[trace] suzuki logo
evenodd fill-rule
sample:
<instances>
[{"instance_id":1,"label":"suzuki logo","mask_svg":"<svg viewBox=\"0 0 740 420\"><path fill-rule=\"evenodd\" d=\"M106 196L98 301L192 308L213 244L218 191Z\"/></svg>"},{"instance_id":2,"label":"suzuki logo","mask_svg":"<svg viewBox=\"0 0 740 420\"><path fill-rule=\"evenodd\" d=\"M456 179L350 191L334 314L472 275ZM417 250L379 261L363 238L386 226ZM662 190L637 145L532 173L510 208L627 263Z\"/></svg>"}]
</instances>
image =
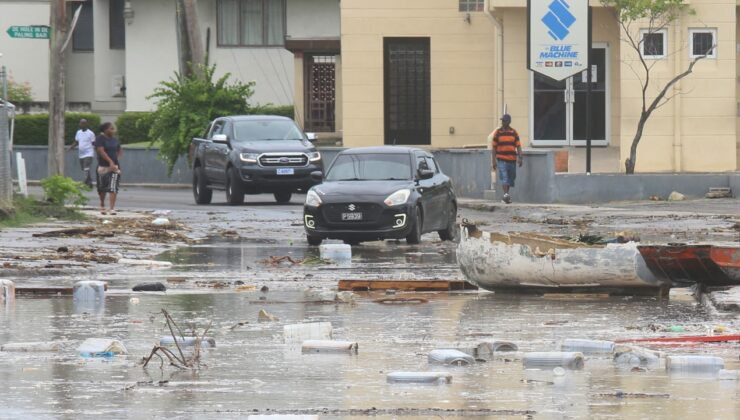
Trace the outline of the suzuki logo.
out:
<instances>
[{"instance_id":1,"label":"suzuki logo","mask_svg":"<svg viewBox=\"0 0 740 420\"><path fill-rule=\"evenodd\" d=\"M356 206L354 204L350 204L347 206L348 210L352 211L356 210Z\"/></svg>"},{"instance_id":2,"label":"suzuki logo","mask_svg":"<svg viewBox=\"0 0 740 420\"><path fill-rule=\"evenodd\" d=\"M553 0L551 4L548 7L549 11L542 19L542 21L548 29L548 33L553 39L557 41L565 39L570 33L568 29L575 23L576 19L574 15L567 9L571 8L565 0Z\"/></svg>"}]
</instances>

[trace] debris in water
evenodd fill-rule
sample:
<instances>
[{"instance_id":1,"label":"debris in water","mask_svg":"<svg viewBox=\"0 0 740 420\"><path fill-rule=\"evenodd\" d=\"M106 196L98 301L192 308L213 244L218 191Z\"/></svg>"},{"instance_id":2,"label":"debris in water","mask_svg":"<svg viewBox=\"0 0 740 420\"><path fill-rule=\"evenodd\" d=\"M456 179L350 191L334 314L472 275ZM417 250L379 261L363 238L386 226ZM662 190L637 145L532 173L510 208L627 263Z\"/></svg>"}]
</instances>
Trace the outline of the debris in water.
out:
<instances>
[{"instance_id":1,"label":"debris in water","mask_svg":"<svg viewBox=\"0 0 740 420\"><path fill-rule=\"evenodd\" d=\"M127 354L127 351L124 345L119 341L114 339L98 338L87 338L77 349L78 353L83 357L87 358L96 357L112 357L118 354Z\"/></svg>"},{"instance_id":2,"label":"debris in water","mask_svg":"<svg viewBox=\"0 0 740 420\"><path fill-rule=\"evenodd\" d=\"M138 292L145 292L143 291L152 292L166 292L166 286L160 282L155 282L153 283L146 283L138 284L132 288L133 291Z\"/></svg>"},{"instance_id":3,"label":"debris in water","mask_svg":"<svg viewBox=\"0 0 740 420\"><path fill-rule=\"evenodd\" d=\"M565 339L561 345L561 350L565 352L580 352L584 354L614 353L615 343L611 341L592 340L582 339Z\"/></svg>"},{"instance_id":4,"label":"debris in water","mask_svg":"<svg viewBox=\"0 0 740 420\"><path fill-rule=\"evenodd\" d=\"M475 359L471 356L461 351L454 349L435 349L430 352L427 357L428 359L428 363L434 364L457 365L457 366L470 365L475 363Z\"/></svg>"},{"instance_id":5,"label":"debris in water","mask_svg":"<svg viewBox=\"0 0 740 420\"><path fill-rule=\"evenodd\" d=\"M61 345L57 342L27 342L25 343L7 343L0 346L0 351L9 352L57 352Z\"/></svg>"},{"instance_id":6,"label":"debris in water","mask_svg":"<svg viewBox=\"0 0 740 420\"><path fill-rule=\"evenodd\" d=\"M358 354L358 343L349 341L318 340L307 340L302 342L302 353L343 353Z\"/></svg>"},{"instance_id":7,"label":"debris in water","mask_svg":"<svg viewBox=\"0 0 740 420\"><path fill-rule=\"evenodd\" d=\"M265 310L261 308L258 314L258 322L270 322L279 321L279 318L274 315L269 313Z\"/></svg>"},{"instance_id":8,"label":"debris in water","mask_svg":"<svg viewBox=\"0 0 740 420\"><path fill-rule=\"evenodd\" d=\"M676 191L673 191L668 197L668 201L681 201L685 200L686 196Z\"/></svg>"},{"instance_id":9,"label":"debris in water","mask_svg":"<svg viewBox=\"0 0 740 420\"><path fill-rule=\"evenodd\" d=\"M214 338L208 337L189 337L177 336L176 338L172 336L164 336L160 338L160 346L171 346L175 344L176 341L178 345L185 347L190 347L195 346L196 342L199 341L202 348L216 347L216 343Z\"/></svg>"},{"instance_id":10,"label":"debris in water","mask_svg":"<svg viewBox=\"0 0 740 420\"><path fill-rule=\"evenodd\" d=\"M584 365L584 358L582 353L578 352L531 352L524 354L522 360L525 368L549 368L560 367L577 370L583 369Z\"/></svg>"},{"instance_id":11,"label":"debris in water","mask_svg":"<svg viewBox=\"0 0 740 420\"><path fill-rule=\"evenodd\" d=\"M662 393L636 393L624 392L620 390L612 393L602 393L594 394L594 396L601 397L626 398L670 398L670 394Z\"/></svg>"},{"instance_id":12,"label":"debris in water","mask_svg":"<svg viewBox=\"0 0 740 420\"><path fill-rule=\"evenodd\" d=\"M163 355L168 359L171 365L180 369L197 369L201 366L200 356L200 352L203 340L207 340L206 336L211 327L211 323L205 329L202 334L197 334L193 328L192 334L189 338L193 338L193 352L186 358L179 343L186 338L179 327L165 309L162 309L162 313L165 317L166 325L171 333L171 337L179 353L177 354L167 348L160 345L155 345L148 357L143 358L143 366L145 369L155 354L160 360L160 368L164 367L164 360ZM175 328L179 332L179 336L175 332ZM213 345L216 345L214 340Z\"/></svg>"},{"instance_id":13,"label":"debris in water","mask_svg":"<svg viewBox=\"0 0 740 420\"><path fill-rule=\"evenodd\" d=\"M284 337L285 343L294 343L301 342L308 340L332 340L332 326L330 322L318 322L316 323L309 323L286 325L284 327Z\"/></svg>"},{"instance_id":14,"label":"debris in water","mask_svg":"<svg viewBox=\"0 0 740 420\"><path fill-rule=\"evenodd\" d=\"M376 299L372 302L383 304L421 304L430 302L426 299L418 297L388 297Z\"/></svg>"},{"instance_id":15,"label":"debris in water","mask_svg":"<svg viewBox=\"0 0 740 420\"><path fill-rule=\"evenodd\" d=\"M387 375L387 383L416 383L439 384L452 384L452 375L445 372L392 372Z\"/></svg>"},{"instance_id":16,"label":"debris in water","mask_svg":"<svg viewBox=\"0 0 740 420\"><path fill-rule=\"evenodd\" d=\"M95 227L77 227L75 228L68 228L64 229L32 234L33 237L49 238L58 237L63 237L78 236L82 235L89 234L95 231Z\"/></svg>"}]
</instances>

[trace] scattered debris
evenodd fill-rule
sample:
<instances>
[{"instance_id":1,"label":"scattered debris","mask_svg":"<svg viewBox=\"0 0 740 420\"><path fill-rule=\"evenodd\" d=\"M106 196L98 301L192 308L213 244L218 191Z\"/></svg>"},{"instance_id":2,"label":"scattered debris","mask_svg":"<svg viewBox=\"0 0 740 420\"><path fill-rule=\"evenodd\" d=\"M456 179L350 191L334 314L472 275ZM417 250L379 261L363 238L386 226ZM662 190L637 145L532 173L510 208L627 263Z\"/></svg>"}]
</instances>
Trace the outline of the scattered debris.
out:
<instances>
[{"instance_id":1,"label":"scattered debris","mask_svg":"<svg viewBox=\"0 0 740 420\"><path fill-rule=\"evenodd\" d=\"M58 342L52 342L37 342L15 343L7 343L0 346L0 351L9 352L55 352L59 351L60 345Z\"/></svg>"},{"instance_id":2,"label":"scattered debris","mask_svg":"<svg viewBox=\"0 0 740 420\"><path fill-rule=\"evenodd\" d=\"M105 298L105 291L107 287L106 283L101 281L79 281L74 284L73 291L73 299L76 301L103 301Z\"/></svg>"},{"instance_id":3,"label":"scattered debris","mask_svg":"<svg viewBox=\"0 0 740 420\"><path fill-rule=\"evenodd\" d=\"M140 299L137 297L131 297L129 300L129 302L133 305L138 305L140 303Z\"/></svg>"},{"instance_id":4,"label":"scattered debris","mask_svg":"<svg viewBox=\"0 0 740 420\"><path fill-rule=\"evenodd\" d=\"M343 353L358 354L358 343L349 341L318 340L307 340L302 342L302 353Z\"/></svg>"},{"instance_id":5,"label":"scattered debris","mask_svg":"<svg viewBox=\"0 0 740 420\"><path fill-rule=\"evenodd\" d=\"M60 253L65 253L69 252L69 248L66 246L61 246L57 248L57 252Z\"/></svg>"},{"instance_id":6,"label":"scattered debris","mask_svg":"<svg viewBox=\"0 0 740 420\"><path fill-rule=\"evenodd\" d=\"M177 344L184 347L190 347L195 346L197 341L199 341L202 348L216 347L216 343L214 338L208 337L176 336L178 337L168 336L164 336L160 338L160 346L171 346Z\"/></svg>"},{"instance_id":7,"label":"scattered debris","mask_svg":"<svg viewBox=\"0 0 740 420\"><path fill-rule=\"evenodd\" d=\"M439 384L452 384L452 375L445 372L392 372L387 375L387 383L416 383Z\"/></svg>"},{"instance_id":8,"label":"scattered debris","mask_svg":"<svg viewBox=\"0 0 740 420\"><path fill-rule=\"evenodd\" d=\"M265 310L261 308L258 314L258 322L272 322L279 321L279 318L274 315L269 313Z\"/></svg>"},{"instance_id":9,"label":"scattered debris","mask_svg":"<svg viewBox=\"0 0 740 420\"><path fill-rule=\"evenodd\" d=\"M721 357L708 356L688 355L686 356L670 356L666 357L666 370L674 372L717 372L722 369L724 369L724 361Z\"/></svg>"},{"instance_id":10,"label":"scattered debris","mask_svg":"<svg viewBox=\"0 0 740 420\"><path fill-rule=\"evenodd\" d=\"M430 302L426 299L418 297L388 297L384 298L374 299L373 302L383 304L421 304Z\"/></svg>"},{"instance_id":11,"label":"scattered debris","mask_svg":"<svg viewBox=\"0 0 740 420\"><path fill-rule=\"evenodd\" d=\"M119 341L114 339L98 338L88 338L77 349L78 353L84 358L103 357L112 357L119 354L127 354L127 351L124 345Z\"/></svg>"},{"instance_id":12,"label":"scattered debris","mask_svg":"<svg viewBox=\"0 0 740 420\"><path fill-rule=\"evenodd\" d=\"M320 258L324 260L328 260L340 264L346 264L351 262L351 258L352 254L351 246L347 244L335 244L329 243L320 245L319 249L320 253Z\"/></svg>"},{"instance_id":13,"label":"scattered debris","mask_svg":"<svg viewBox=\"0 0 740 420\"><path fill-rule=\"evenodd\" d=\"M614 353L615 343L611 341L590 340L584 339L565 339L561 345L561 350L564 352L580 352L584 354Z\"/></svg>"},{"instance_id":14,"label":"scattered debris","mask_svg":"<svg viewBox=\"0 0 740 420\"><path fill-rule=\"evenodd\" d=\"M463 280L340 280L337 288L341 291L357 291L386 290L391 289L397 291L440 291L463 290L477 290L477 287Z\"/></svg>"},{"instance_id":15,"label":"scattered debris","mask_svg":"<svg viewBox=\"0 0 740 420\"><path fill-rule=\"evenodd\" d=\"M668 201L681 201L685 200L686 196L676 191L672 191L668 197Z\"/></svg>"},{"instance_id":16,"label":"scattered debris","mask_svg":"<svg viewBox=\"0 0 740 420\"><path fill-rule=\"evenodd\" d=\"M344 303L353 304L355 303L355 299L357 295L355 293L348 291L341 291L337 293L336 292L335 300L338 302Z\"/></svg>"},{"instance_id":17,"label":"scattered debris","mask_svg":"<svg viewBox=\"0 0 740 420\"><path fill-rule=\"evenodd\" d=\"M13 301L15 298L16 290L14 282L10 281L11 280L0 279L0 304L4 304L4 303Z\"/></svg>"},{"instance_id":18,"label":"scattered debris","mask_svg":"<svg viewBox=\"0 0 740 420\"><path fill-rule=\"evenodd\" d=\"M651 350L636 346L619 346L615 349L614 356L614 361L617 365L634 367L645 366L655 366L659 364L661 358L666 356L662 352Z\"/></svg>"},{"instance_id":19,"label":"scattered debris","mask_svg":"<svg viewBox=\"0 0 740 420\"><path fill-rule=\"evenodd\" d=\"M731 370L721 369L718 373L718 379L721 380L733 380L735 381L740 380L740 370Z\"/></svg>"},{"instance_id":20,"label":"scattered debris","mask_svg":"<svg viewBox=\"0 0 740 420\"><path fill-rule=\"evenodd\" d=\"M152 268L170 268L172 265L172 263L167 261L161 261L142 259L138 259L120 258L117 262L120 264L132 265L137 266L148 266Z\"/></svg>"},{"instance_id":21,"label":"scattered debris","mask_svg":"<svg viewBox=\"0 0 740 420\"><path fill-rule=\"evenodd\" d=\"M238 285L240 286L235 287L235 291L240 292L254 291L258 288L254 285Z\"/></svg>"},{"instance_id":22,"label":"scattered debris","mask_svg":"<svg viewBox=\"0 0 740 420\"><path fill-rule=\"evenodd\" d=\"M168 359L171 365L180 369L197 369L201 366L200 353L202 343L211 327L211 323L206 327L202 334L197 334L193 329L191 337L194 339L193 353L186 358L180 346L180 341L175 333L175 328L179 333L180 340L185 338L183 332L164 308L161 313L164 315L166 323L179 354L177 354L165 347L155 345L148 357L143 358L143 366L145 369L155 354L160 360L160 368L164 367L164 360L163 355Z\"/></svg>"},{"instance_id":23,"label":"scattered debris","mask_svg":"<svg viewBox=\"0 0 740 420\"><path fill-rule=\"evenodd\" d=\"M187 279L186 277L167 277L166 280L167 283L180 284L184 283L188 280Z\"/></svg>"},{"instance_id":24,"label":"scattered debris","mask_svg":"<svg viewBox=\"0 0 740 420\"><path fill-rule=\"evenodd\" d=\"M165 285L160 282L156 282L152 283L146 283L138 284L132 288L133 291L138 292L164 292L167 290Z\"/></svg>"},{"instance_id":25,"label":"scattered debris","mask_svg":"<svg viewBox=\"0 0 740 420\"><path fill-rule=\"evenodd\" d=\"M290 256L282 256L278 257L274 256L271 256L267 259L262 261L263 264L268 265L274 266L278 266L285 263L288 263L292 265L298 265L303 263L303 259L294 259Z\"/></svg>"},{"instance_id":26,"label":"scattered debris","mask_svg":"<svg viewBox=\"0 0 740 420\"><path fill-rule=\"evenodd\" d=\"M733 342L740 341L740 335L723 335L715 336L709 335L707 336L690 336L668 337L658 337L640 338L624 339L614 340L618 343L643 342L661 343L670 342L678 343L685 342Z\"/></svg>"},{"instance_id":27,"label":"scattered debris","mask_svg":"<svg viewBox=\"0 0 740 420\"><path fill-rule=\"evenodd\" d=\"M265 285L263 285L260 290L263 293L267 293L269 291L269 287Z\"/></svg>"},{"instance_id":28,"label":"scattered debris","mask_svg":"<svg viewBox=\"0 0 740 420\"><path fill-rule=\"evenodd\" d=\"M170 224L170 220L164 217L159 217L155 219L150 223L154 226L161 227L169 226Z\"/></svg>"},{"instance_id":29,"label":"scattered debris","mask_svg":"<svg viewBox=\"0 0 740 420\"><path fill-rule=\"evenodd\" d=\"M584 365L584 358L582 353L578 352L530 352L524 354L522 360L525 368L550 368L559 367L577 370L583 369Z\"/></svg>"},{"instance_id":30,"label":"scattered debris","mask_svg":"<svg viewBox=\"0 0 740 420\"><path fill-rule=\"evenodd\" d=\"M332 340L332 326L330 322L318 322L316 323L309 323L286 325L284 327L284 337L285 343L294 343L301 342L308 340Z\"/></svg>"},{"instance_id":31,"label":"scattered debris","mask_svg":"<svg viewBox=\"0 0 740 420\"><path fill-rule=\"evenodd\" d=\"M461 351L454 349L434 349L427 355L428 363L433 364L440 364L461 366L474 364L475 360L473 357Z\"/></svg>"},{"instance_id":32,"label":"scattered debris","mask_svg":"<svg viewBox=\"0 0 740 420\"><path fill-rule=\"evenodd\" d=\"M33 237L47 238L60 237L68 237L89 234L95 231L96 227L77 227L75 228L68 228L64 229L32 234Z\"/></svg>"},{"instance_id":33,"label":"scattered debris","mask_svg":"<svg viewBox=\"0 0 740 420\"><path fill-rule=\"evenodd\" d=\"M229 327L229 330L233 330L232 331L238 328L249 324L249 322L247 321L240 321L233 325L234 326Z\"/></svg>"},{"instance_id":34,"label":"scattered debris","mask_svg":"<svg viewBox=\"0 0 740 420\"><path fill-rule=\"evenodd\" d=\"M705 197L709 199L728 198L732 198L732 192L731 188L727 187L711 187L707 193L706 193Z\"/></svg>"},{"instance_id":35,"label":"scattered debris","mask_svg":"<svg viewBox=\"0 0 740 420\"><path fill-rule=\"evenodd\" d=\"M662 393L636 393L624 392L620 390L612 393L602 393L594 394L594 396L599 397L627 398L670 398L670 394Z\"/></svg>"}]
</instances>

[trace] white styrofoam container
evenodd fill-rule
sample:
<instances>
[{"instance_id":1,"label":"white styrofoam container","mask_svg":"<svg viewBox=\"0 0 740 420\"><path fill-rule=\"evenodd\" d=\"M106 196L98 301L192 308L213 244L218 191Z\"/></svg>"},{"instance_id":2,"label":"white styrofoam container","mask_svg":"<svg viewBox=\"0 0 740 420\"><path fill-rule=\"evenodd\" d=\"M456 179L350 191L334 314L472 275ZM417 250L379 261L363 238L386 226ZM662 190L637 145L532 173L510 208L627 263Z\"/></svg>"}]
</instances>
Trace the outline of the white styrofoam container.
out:
<instances>
[{"instance_id":1,"label":"white styrofoam container","mask_svg":"<svg viewBox=\"0 0 740 420\"><path fill-rule=\"evenodd\" d=\"M307 340L332 340L332 326L330 322L318 322L316 323L307 323L287 325L284 326L284 339L285 343L301 343Z\"/></svg>"}]
</instances>

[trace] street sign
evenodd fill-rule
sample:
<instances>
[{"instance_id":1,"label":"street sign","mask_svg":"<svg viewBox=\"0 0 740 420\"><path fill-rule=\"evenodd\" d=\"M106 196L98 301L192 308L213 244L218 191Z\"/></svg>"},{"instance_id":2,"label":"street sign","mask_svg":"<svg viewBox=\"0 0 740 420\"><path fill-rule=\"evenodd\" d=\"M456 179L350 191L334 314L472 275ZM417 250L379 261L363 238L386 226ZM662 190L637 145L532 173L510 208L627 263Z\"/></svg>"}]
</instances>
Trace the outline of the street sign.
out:
<instances>
[{"instance_id":1,"label":"street sign","mask_svg":"<svg viewBox=\"0 0 740 420\"><path fill-rule=\"evenodd\" d=\"M563 80L588 68L589 44L589 35L590 29L588 0L528 0L528 69L557 80Z\"/></svg>"},{"instance_id":2,"label":"street sign","mask_svg":"<svg viewBox=\"0 0 740 420\"><path fill-rule=\"evenodd\" d=\"M49 26L39 25L34 25L32 26L10 26L6 31L8 35L12 38L37 39L49 39Z\"/></svg>"}]
</instances>

